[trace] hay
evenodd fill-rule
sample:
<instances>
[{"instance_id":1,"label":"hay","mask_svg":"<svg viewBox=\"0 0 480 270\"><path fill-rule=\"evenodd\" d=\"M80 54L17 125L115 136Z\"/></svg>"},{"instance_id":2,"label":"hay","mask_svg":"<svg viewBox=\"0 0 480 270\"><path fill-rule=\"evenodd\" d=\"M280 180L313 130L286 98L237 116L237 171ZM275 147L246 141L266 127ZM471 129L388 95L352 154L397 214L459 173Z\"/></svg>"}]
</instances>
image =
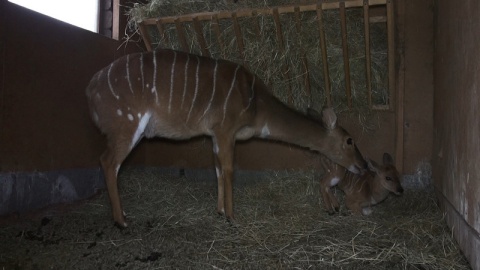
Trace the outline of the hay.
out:
<instances>
[{"instance_id":1,"label":"hay","mask_svg":"<svg viewBox=\"0 0 480 270\"><path fill-rule=\"evenodd\" d=\"M352 216L343 206L339 215L329 216L323 209L319 199L319 185L312 173L289 172L271 172L235 187L235 210L239 224L236 228L216 214L216 181L197 181L176 176L163 176L154 168L129 168L120 172L122 202L129 217L129 229L119 230L113 226L107 194L103 193L94 200L59 211L48 210L29 218L22 217L13 222L0 224L0 268L11 269L439 269L469 269L468 263L461 253L444 221L444 217L438 209L432 192L407 190L402 197L391 196L383 203L375 207L371 217Z\"/></svg>"},{"instance_id":2,"label":"hay","mask_svg":"<svg viewBox=\"0 0 480 270\"><path fill-rule=\"evenodd\" d=\"M319 109L326 104L326 99L322 60L319 43L318 28L315 12L303 12L300 19L302 23L302 32L298 34L293 14L281 14L280 17L285 45L285 51L279 50L277 41L275 24L272 16L259 15L254 17L239 19L245 45L245 62L240 54L231 20L220 20L221 38L225 44L224 49L220 48L210 22L203 22L203 34L212 57L228 59L245 65L271 86L276 96L286 103L293 99L293 106L301 111L309 107ZM363 14L362 8L347 9L347 26L353 108L348 109L345 88L345 76L342 51L342 43L339 10L324 10L323 19L327 43L328 60L333 104L338 112L348 111L359 115L365 129L376 129L376 124L368 103L365 73L365 52ZM138 32L138 23L147 18L155 18L208 11L234 10L244 8L257 8L290 4L295 1L278 0L262 1L247 0L234 4L230 1L198 0L181 0L177 1L159 0L152 0L145 5L136 4L129 12L129 29L134 32ZM387 36L386 23L371 24L372 96L373 104L388 104L387 49ZM155 46L181 49L174 24L166 24L166 39L162 39L155 27L148 29ZM184 23L185 30L190 52L200 54L201 50L192 23ZM306 92L304 81L303 54L299 48L303 48L308 62L309 78L312 92L310 97ZM289 79L283 75L286 67L288 69ZM257 35L256 22L258 21L260 35Z\"/></svg>"}]
</instances>

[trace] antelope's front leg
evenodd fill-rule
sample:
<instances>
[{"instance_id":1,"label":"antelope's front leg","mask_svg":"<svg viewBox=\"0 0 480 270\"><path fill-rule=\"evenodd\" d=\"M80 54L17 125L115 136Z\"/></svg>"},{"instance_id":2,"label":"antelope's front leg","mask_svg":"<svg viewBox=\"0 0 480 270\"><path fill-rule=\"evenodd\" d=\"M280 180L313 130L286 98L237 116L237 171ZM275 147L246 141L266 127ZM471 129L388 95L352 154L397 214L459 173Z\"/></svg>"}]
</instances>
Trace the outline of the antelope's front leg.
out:
<instances>
[{"instance_id":1,"label":"antelope's front leg","mask_svg":"<svg viewBox=\"0 0 480 270\"><path fill-rule=\"evenodd\" d=\"M234 220L233 205L233 166L234 146L234 142L232 139L224 138L213 137L213 149L215 158L215 162L218 185L218 189L217 212L220 214L225 215L228 220L232 221Z\"/></svg>"}]
</instances>

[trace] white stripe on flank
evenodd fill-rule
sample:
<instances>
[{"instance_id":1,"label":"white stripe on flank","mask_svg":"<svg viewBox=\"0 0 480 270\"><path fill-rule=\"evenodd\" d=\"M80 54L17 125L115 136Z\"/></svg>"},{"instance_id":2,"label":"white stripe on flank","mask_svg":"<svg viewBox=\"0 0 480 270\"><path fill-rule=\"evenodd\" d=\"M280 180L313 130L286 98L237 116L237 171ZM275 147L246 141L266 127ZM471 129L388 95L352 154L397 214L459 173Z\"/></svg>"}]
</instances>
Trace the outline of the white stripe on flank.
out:
<instances>
[{"instance_id":1,"label":"white stripe on flank","mask_svg":"<svg viewBox=\"0 0 480 270\"><path fill-rule=\"evenodd\" d=\"M191 55L187 54L187 60L185 65L184 78L184 87L183 91L182 100L180 108L183 108L183 106L185 98L187 86L188 78L188 66L189 64L190 56Z\"/></svg>"},{"instance_id":2,"label":"white stripe on flank","mask_svg":"<svg viewBox=\"0 0 480 270\"><path fill-rule=\"evenodd\" d=\"M133 96L134 94L133 89L130 77L129 66L129 61L130 55L127 55L126 67L127 79L129 86L130 90L132 93Z\"/></svg>"},{"instance_id":3,"label":"white stripe on flank","mask_svg":"<svg viewBox=\"0 0 480 270\"><path fill-rule=\"evenodd\" d=\"M154 49L153 54L153 62L154 66L153 77L152 87L151 92L154 93L155 93L155 98L157 105L158 103L158 96L156 87L157 83L156 78L157 80L157 63L156 56L156 52Z\"/></svg>"},{"instance_id":4,"label":"white stripe on flank","mask_svg":"<svg viewBox=\"0 0 480 270\"><path fill-rule=\"evenodd\" d=\"M186 122L187 120L187 123L189 119L195 102L197 97L199 84L199 76L200 60L198 56L196 56L197 60L196 76L195 89L194 95L190 109L188 114Z\"/></svg>"},{"instance_id":5,"label":"white stripe on flank","mask_svg":"<svg viewBox=\"0 0 480 270\"><path fill-rule=\"evenodd\" d=\"M140 68L141 76L142 88L142 92L143 92L145 87L144 82L144 54L142 54L144 53L140 54Z\"/></svg>"},{"instance_id":6,"label":"white stripe on flank","mask_svg":"<svg viewBox=\"0 0 480 270\"><path fill-rule=\"evenodd\" d=\"M251 91L248 106L244 108L240 114L241 115L246 111L250 108L248 107L250 107L255 95L254 88L256 77L257 76L253 75L253 81L251 87Z\"/></svg>"},{"instance_id":7,"label":"white stripe on flank","mask_svg":"<svg viewBox=\"0 0 480 270\"><path fill-rule=\"evenodd\" d=\"M113 87L111 83L110 78L111 70L113 66L113 62L109 67L107 77L109 87L112 94L117 100L119 99L119 95L118 95L114 92Z\"/></svg>"},{"instance_id":8,"label":"white stripe on flank","mask_svg":"<svg viewBox=\"0 0 480 270\"><path fill-rule=\"evenodd\" d=\"M141 118L139 122L138 126L134 134L132 141L130 145L130 150L136 145L144 132L147 124L148 124L149 120L150 120L151 114L150 112L146 112Z\"/></svg>"},{"instance_id":9,"label":"white stripe on flank","mask_svg":"<svg viewBox=\"0 0 480 270\"><path fill-rule=\"evenodd\" d=\"M176 61L176 57L177 57L176 51L174 51L174 58L171 69L170 87L170 94L169 98L168 113L172 112L171 111L171 104L173 95L173 91L174 75Z\"/></svg>"},{"instance_id":10,"label":"white stripe on flank","mask_svg":"<svg viewBox=\"0 0 480 270\"><path fill-rule=\"evenodd\" d=\"M218 65L218 60L215 60L215 64L213 78L213 84L212 93L210 98L209 103L203 114L199 119L198 121L200 121L206 114L211 108L213 101L216 90L216 81Z\"/></svg>"},{"instance_id":11,"label":"white stripe on flank","mask_svg":"<svg viewBox=\"0 0 480 270\"><path fill-rule=\"evenodd\" d=\"M223 126L223 124L225 120L226 116L226 112L228 101L231 95L233 89L235 85L236 80L236 76L238 71L240 67L240 65L237 65L231 85L231 86L228 93L224 103L223 112L223 117L221 125Z\"/></svg>"}]
</instances>

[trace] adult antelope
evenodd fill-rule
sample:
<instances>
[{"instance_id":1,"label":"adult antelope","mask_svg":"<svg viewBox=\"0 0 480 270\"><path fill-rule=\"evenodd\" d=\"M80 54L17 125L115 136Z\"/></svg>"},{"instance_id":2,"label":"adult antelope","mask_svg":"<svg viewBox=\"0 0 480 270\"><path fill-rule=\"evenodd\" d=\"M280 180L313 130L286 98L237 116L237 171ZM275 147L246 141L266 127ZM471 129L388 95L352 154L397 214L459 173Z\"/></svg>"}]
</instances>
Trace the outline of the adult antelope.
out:
<instances>
[{"instance_id":1,"label":"adult antelope","mask_svg":"<svg viewBox=\"0 0 480 270\"><path fill-rule=\"evenodd\" d=\"M143 137L150 138L155 136L179 140L201 135L207 135L212 137L218 183L218 196L217 211L225 216L230 220L234 220L232 192L233 162L235 141L258 137L292 143L324 154L354 173L358 173L366 164L350 135L336 124L336 116L332 109L324 110L322 124L287 107L272 95L262 81L238 64L223 60L217 60L172 50L157 50L152 52L127 55L118 59L95 74L86 90L91 115L94 122L107 137L108 145L100 159L104 172L114 220L118 225L126 227L125 214L122 209L117 186L117 177L120 166L132 149Z\"/></svg>"},{"instance_id":2,"label":"adult antelope","mask_svg":"<svg viewBox=\"0 0 480 270\"><path fill-rule=\"evenodd\" d=\"M372 160L368 160L368 171L361 175L351 173L322 156L322 164L326 173L320 181L322 198L327 210L331 215L335 211L339 212L339 204L330 188L336 185L345 193L345 205L355 214L371 215L372 211L371 206L379 203L386 199L390 192L399 195L403 193L403 189L400 182L399 174L393 163L393 159L388 153L384 153L383 158L383 165L378 164Z\"/></svg>"}]
</instances>

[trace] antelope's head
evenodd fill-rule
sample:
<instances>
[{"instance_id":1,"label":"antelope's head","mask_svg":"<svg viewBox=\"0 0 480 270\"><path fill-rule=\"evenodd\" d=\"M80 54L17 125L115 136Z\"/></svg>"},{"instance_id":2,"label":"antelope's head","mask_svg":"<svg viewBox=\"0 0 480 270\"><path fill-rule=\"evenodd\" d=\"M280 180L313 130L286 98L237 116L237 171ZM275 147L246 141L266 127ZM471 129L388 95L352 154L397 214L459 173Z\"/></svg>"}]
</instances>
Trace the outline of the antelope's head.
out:
<instances>
[{"instance_id":1,"label":"antelope's head","mask_svg":"<svg viewBox=\"0 0 480 270\"><path fill-rule=\"evenodd\" d=\"M401 195L404 190L400 182L400 176L396 168L393 164L393 159L388 153L384 153L383 158L383 165L378 165L375 161L371 160L368 161L368 165L370 170L376 173L376 181L379 181L380 185L385 189L397 195Z\"/></svg>"},{"instance_id":2,"label":"antelope's head","mask_svg":"<svg viewBox=\"0 0 480 270\"><path fill-rule=\"evenodd\" d=\"M364 159L361 153L357 147L353 138L347 131L337 124L337 117L332 108L325 108L321 115L313 109L308 109L308 115L313 118L321 122L321 123L326 130L326 142L322 153L335 163L340 165L355 174L362 174L367 167L367 163Z\"/></svg>"}]
</instances>

